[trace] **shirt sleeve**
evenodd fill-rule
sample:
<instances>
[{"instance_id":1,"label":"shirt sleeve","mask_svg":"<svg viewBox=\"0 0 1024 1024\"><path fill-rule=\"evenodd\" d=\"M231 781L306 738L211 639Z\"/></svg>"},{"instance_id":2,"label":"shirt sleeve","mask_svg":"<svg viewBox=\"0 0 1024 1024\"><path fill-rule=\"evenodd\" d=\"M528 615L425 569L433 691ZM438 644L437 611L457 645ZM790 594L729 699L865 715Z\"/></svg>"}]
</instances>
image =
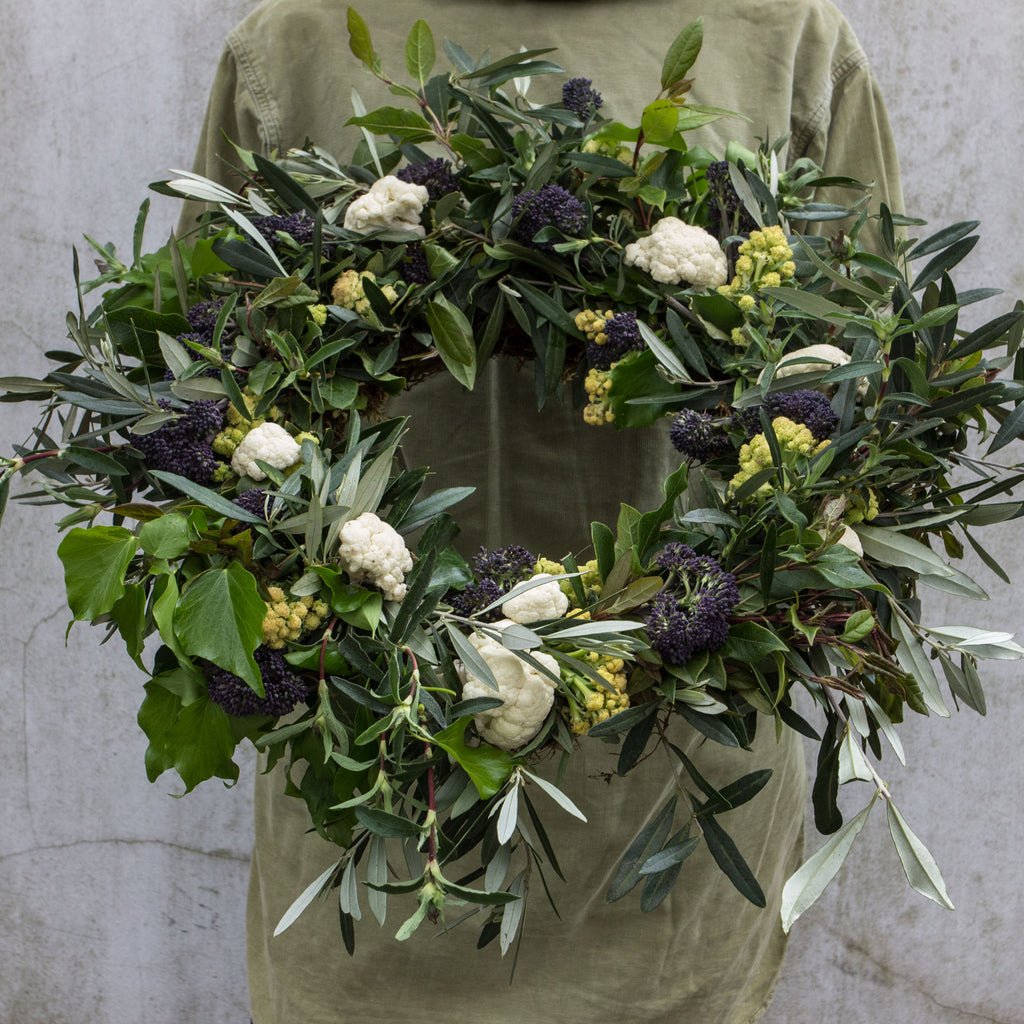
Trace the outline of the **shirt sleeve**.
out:
<instances>
[{"instance_id":1,"label":"shirt sleeve","mask_svg":"<svg viewBox=\"0 0 1024 1024\"><path fill-rule=\"evenodd\" d=\"M883 202L895 213L904 213L899 169L895 143L881 91L863 52L858 50L833 67L831 91L822 98L806 122L795 130L792 145L792 159L808 156L819 164L827 175L842 175L856 178L867 185L873 185L870 212L875 214ZM856 200L858 194L842 188L830 189L819 190L815 200L848 205ZM864 230L872 241L877 239L876 222L869 221ZM834 230L835 222L824 222L816 233Z\"/></svg>"}]
</instances>

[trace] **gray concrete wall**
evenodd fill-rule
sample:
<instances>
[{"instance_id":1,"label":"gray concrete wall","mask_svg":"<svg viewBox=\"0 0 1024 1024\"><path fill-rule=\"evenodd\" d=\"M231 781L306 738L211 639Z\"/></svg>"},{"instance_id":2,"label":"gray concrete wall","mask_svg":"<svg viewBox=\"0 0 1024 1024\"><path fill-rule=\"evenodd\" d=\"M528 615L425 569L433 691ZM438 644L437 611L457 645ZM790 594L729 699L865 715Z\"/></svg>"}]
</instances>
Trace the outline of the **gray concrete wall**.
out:
<instances>
[{"instance_id":1,"label":"gray concrete wall","mask_svg":"<svg viewBox=\"0 0 1024 1024\"><path fill-rule=\"evenodd\" d=\"M144 738L134 722L143 680L118 647L97 649L97 633L78 625L64 646L66 614L51 511L16 505L0 533L0 704L4 719L0 826L0 1024L84 1024L115 1022L234 1024L248 1020L243 957L243 903L251 831L248 801L251 763L234 792L210 783L184 801L169 798L169 783L147 784L143 770ZM0 8L0 193L3 197L1 372L33 375L44 371L43 350L61 346L63 311L72 306L69 242L97 231L128 251L135 212L147 182L188 163L223 35L252 5L251 0L77 3L52 0L46 6L9 3ZM796 926L792 952L767 1024L809 1024L827 1019L862 1024L897 1018L910 1024L1024 1021L1024 973L1017 968L1021 911L1019 855L1024 837L1019 807L1024 785L1015 727L1024 708L1018 665L987 671L990 716L913 723L906 731L910 768L893 781L901 809L937 857L958 910L950 915L911 893L902 883L880 809L860 840L860 855L829 894ZM968 5L947 0L841 0L884 86L901 153L907 206L936 225L981 216L986 233L962 278L971 285L1001 283L1013 297L1024 293L1021 105L1024 100L1024 32L1014 0ZM962 609L940 599L929 602L929 622L973 621L1012 630L1020 625L1021 592L985 575L993 603ZM989 545L1015 578L1024 576L1012 526L989 532ZM33 424L22 407L1 406L3 445L26 435ZM158 245L176 215L171 204L155 201L148 244Z\"/></svg>"}]
</instances>

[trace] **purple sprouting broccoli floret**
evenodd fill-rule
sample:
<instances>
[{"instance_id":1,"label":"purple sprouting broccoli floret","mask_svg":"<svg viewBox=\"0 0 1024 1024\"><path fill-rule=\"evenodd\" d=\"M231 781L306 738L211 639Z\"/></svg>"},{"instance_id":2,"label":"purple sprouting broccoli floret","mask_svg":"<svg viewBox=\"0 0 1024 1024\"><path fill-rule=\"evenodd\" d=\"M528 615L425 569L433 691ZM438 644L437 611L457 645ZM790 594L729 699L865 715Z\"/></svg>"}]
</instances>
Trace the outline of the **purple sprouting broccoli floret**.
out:
<instances>
[{"instance_id":1,"label":"purple sprouting broccoli floret","mask_svg":"<svg viewBox=\"0 0 1024 1024\"><path fill-rule=\"evenodd\" d=\"M516 238L525 243L544 250L553 251L553 242L533 242L534 236L545 227L555 227L568 237L579 237L585 228L586 214L584 204L567 190L559 185L549 184L538 190L524 190L515 197L512 204L513 231Z\"/></svg>"},{"instance_id":2,"label":"purple sprouting broccoli floret","mask_svg":"<svg viewBox=\"0 0 1024 1024\"><path fill-rule=\"evenodd\" d=\"M652 646L668 664L682 664L701 651L713 652L724 644L728 636L728 617L739 601L739 589L734 575L723 570L717 561L709 556L697 555L690 547L673 541L665 547L656 560L658 567L670 573L665 587L650 603L644 626Z\"/></svg>"},{"instance_id":3,"label":"purple sprouting broccoli floret","mask_svg":"<svg viewBox=\"0 0 1024 1024\"><path fill-rule=\"evenodd\" d=\"M839 420L826 395L818 391L810 389L799 389L794 391L773 393L767 397L762 407L755 407L741 411L735 416L750 437L762 431L759 409L763 407L770 420L782 415L795 422L804 424L818 442L830 439L838 426Z\"/></svg>"},{"instance_id":4,"label":"purple sprouting broccoli floret","mask_svg":"<svg viewBox=\"0 0 1024 1024\"><path fill-rule=\"evenodd\" d=\"M398 170L396 176L404 182L425 187L430 200L435 202L447 194L460 190L450 162L442 158L432 158L422 163L406 165Z\"/></svg>"},{"instance_id":5,"label":"purple sprouting broccoli floret","mask_svg":"<svg viewBox=\"0 0 1024 1024\"><path fill-rule=\"evenodd\" d=\"M596 110L601 108L603 104L602 96L592 88L592 80L580 77L568 80L564 83L562 89L562 98L563 106L574 113L583 121L588 120Z\"/></svg>"},{"instance_id":6,"label":"purple sprouting broccoli floret","mask_svg":"<svg viewBox=\"0 0 1024 1024\"><path fill-rule=\"evenodd\" d=\"M478 577L489 577L510 588L517 583L531 575L537 560L536 556L520 545L509 545L488 552L483 546L472 561L472 566Z\"/></svg>"},{"instance_id":7,"label":"purple sprouting broccoli floret","mask_svg":"<svg viewBox=\"0 0 1024 1024\"><path fill-rule=\"evenodd\" d=\"M689 409L681 411L670 426L669 438L675 449L687 457L703 463L719 457L726 453L730 447L729 436L710 413Z\"/></svg>"},{"instance_id":8,"label":"purple sprouting broccoli floret","mask_svg":"<svg viewBox=\"0 0 1024 1024\"><path fill-rule=\"evenodd\" d=\"M267 503L268 495L265 490L258 488L252 488L232 499L232 503L248 512L265 520L267 519Z\"/></svg>"},{"instance_id":9,"label":"purple sprouting broccoli floret","mask_svg":"<svg viewBox=\"0 0 1024 1024\"><path fill-rule=\"evenodd\" d=\"M427 284L431 279L430 272L425 251L422 246L417 243L408 246L401 267L401 275L408 284Z\"/></svg>"},{"instance_id":10,"label":"purple sprouting broccoli floret","mask_svg":"<svg viewBox=\"0 0 1024 1024\"><path fill-rule=\"evenodd\" d=\"M315 221L304 210L286 215L257 216L251 219L252 224L277 254L283 244L277 232L282 232L290 236L298 245L307 245L313 242Z\"/></svg>"},{"instance_id":11,"label":"purple sprouting broccoli floret","mask_svg":"<svg viewBox=\"0 0 1024 1024\"><path fill-rule=\"evenodd\" d=\"M713 234L721 234L724 220L725 234L748 234L758 226L746 209L739 197L732 182L728 161L715 161L708 165L705 174L710 194L707 206L708 216L708 230Z\"/></svg>"},{"instance_id":12,"label":"purple sprouting broccoli floret","mask_svg":"<svg viewBox=\"0 0 1024 1024\"><path fill-rule=\"evenodd\" d=\"M607 370L627 352L637 350L643 350L645 346L637 322L636 313L632 311L623 311L607 319L603 331L607 340L601 346L592 341L587 343L586 354L589 365L599 370Z\"/></svg>"},{"instance_id":13,"label":"purple sprouting broccoli floret","mask_svg":"<svg viewBox=\"0 0 1024 1024\"><path fill-rule=\"evenodd\" d=\"M509 545L489 552L483 546L471 562L476 580L461 591L449 591L447 599L457 613L468 617L477 614L480 610L506 594L518 583L532 576L537 559L533 554L520 545ZM499 607L480 617L482 621L495 621L503 617Z\"/></svg>"},{"instance_id":14,"label":"purple sprouting broccoli floret","mask_svg":"<svg viewBox=\"0 0 1024 1024\"><path fill-rule=\"evenodd\" d=\"M259 669L266 695L261 698L243 679L224 669L213 666L207 668L207 686L210 699L232 716L264 715L279 716L289 713L296 705L307 697L309 688L300 677L294 674L281 653L266 646L260 646L254 653L254 659Z\"/></svg>"},{"instance_id":15,"label":"purple sprouting broccoli floret","mask_svg":"<svg viewBox=\"0 0 1024 1024\"><path fill-rule=\"evenodd\" d=\"M223 300L210 300L194 304L186 311L186 317L192 329L192 334L187 336L194 340L200 341L206 345L211 345L218 317L223 304Z\"/></svg>"},{"instance_id":16,"label":"purple sprouting broccoli floret","mask_svg":"<svg viewBox=\"0 0 1024 1024\"><path fill-rule=\"evenodd\" d=\"M223 412L216 401L202 400L191 404L182 417L165 424L149 434L130 434L131 444L143 454L148 468L174 473L201 484L209 484L219 463L210 443L210 437L221 430L224 420ZM160 399L157 404L168 412L171 408L169 400Z\"/></svg>"}]
</instances>

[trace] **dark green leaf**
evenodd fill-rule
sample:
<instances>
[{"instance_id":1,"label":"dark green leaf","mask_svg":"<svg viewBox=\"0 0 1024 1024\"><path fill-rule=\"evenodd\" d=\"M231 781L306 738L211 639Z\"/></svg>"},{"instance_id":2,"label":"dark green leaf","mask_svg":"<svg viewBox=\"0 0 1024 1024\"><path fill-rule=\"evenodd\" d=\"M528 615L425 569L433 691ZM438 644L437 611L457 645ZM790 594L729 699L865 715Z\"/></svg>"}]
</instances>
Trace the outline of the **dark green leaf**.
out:
<instances>
[{"instance_id":1,"label":"dark green leaf","mask_svg":"<svg viewBox=\"0 0 1024 1024\"><path fill-rule=\"evenodd\" d=\"M762 889L731 838L712 815L699 818L705 841L712 856L720 868L741 894L754 905L762 908L766 906L766 900Z\"/></svg>"},{"instance_id":2,"label":"dark green leaf","mask_svg":"<svg viewBox=\"0 0 1024 1024\"><path fill-rule=\"evenodd\" d=\"M174 614L174 630L186 653L206 658L216 665L244 679L260 697L265 695L259 670L252 655L263 639L262 624L267 610L254 578L237 562L230 562L225 568L207 570L192 579L178 601Z\"/></svg>"},{"instance_id":3,"label":"dark green leaf","mask_svg":"<svg viewBox=\"0 0 1024 1024\"><path fill-rule=\"evenodd\" d=\"M694 64L699 54L703 39L703 20L698 17L684 28L672 42L665 56L661 73L661 89L667 90L682 79Z\"/></svg>"},{"instance_id":4,"label":"dark green leaf","mask_svg":"<svg viewBox=\"0 0 1024 1024\"><path fill-rule=\"evenodd\" d=\"M380 835L386 838L399 838L419 835L421 831L420 826L406 818L377 809L358 806L354 809L355 815L360 824L376 835Z\"/></svg>"},{"instance_id":5,"label":"dark green leaf","mask_svg":"<svg viewBox=\"0 0 1024 1024\"><path fill-rule=\"evenodd\" d=\"M95 526L88 529L76 528L69 532L58 547L58 555L64 565L67 599L75 620L91 620L110 611L124 593L124 576L138 546L138 540L129 530L115 526Z\"/></svg>"},{"instance_id":6,"label":"dark green leaf","mask_svg":"<svg viewBox=\"0 0 1024 1024\"><path fill-rule=\"evenodd\" d=\"M615 902L628 894L641 880L640 868L651 856L661 850L664 843L670 832L677 802L677 798L673 796L664 806L653 821L639 832L624 854L614 878L606 894L606 901Z\"/></svg>"}]
</instances>

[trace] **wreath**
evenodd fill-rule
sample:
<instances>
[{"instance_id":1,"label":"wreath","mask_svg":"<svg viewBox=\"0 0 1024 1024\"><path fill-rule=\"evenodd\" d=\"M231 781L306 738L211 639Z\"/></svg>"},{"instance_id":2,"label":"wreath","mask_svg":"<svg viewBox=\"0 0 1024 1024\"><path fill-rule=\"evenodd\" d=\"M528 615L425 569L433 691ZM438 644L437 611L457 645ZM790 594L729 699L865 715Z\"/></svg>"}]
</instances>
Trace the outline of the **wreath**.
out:
<instances>
[{"instance_id":1,"label":"wreath","mask_svg":"<svg viewBox=\"0 0 1024 1024\"><path fill-rule=\"evenodd\" d=\"M663 745L678 791L628 846L607 895L619 900L638 887L645 912L663 902L701 842L745 898L764 906L765 895L718 815L758 796L771 772L755 770L717 789L669 738L676 717L716 743L748 748L757 729L793 730L819 741L814 821L827 840L786 883L781 908L786 930L835 876L874 804L883 803L899 857L914 889L951 907L938 867L897 808L880 761L903 756L898 729L905 713L948 715L949 702L985 712L977 662L1024 656L1010 635L966 625L924 626L918 593L922 585L976 600L986 594L955 562L969 546L1004 580L974 532L1024 512L1012 493L1022 468L992 459L1024 430L1021 306L969 331L958 325L962 308L995 292L957 293L949 272L971 250L976 222L956 224L918 241L904 236L923 222L869 206L870 188L801 160L782 170L783 139L716 155L686 142L686 133L729 113L688 102L689 74L701 47L701 21L689 24L667 50L658 95L634 127L605 119L591 80L569 78L558 102L539 106L526 98L532 78L562 71L540 49L479 61L446 41L453 71L436 75L432 31L417 21L405 50L411 86L387 77L361 17L348 11L352 52L407 103L351 117L363 138L348 164L310 145L274 160L240 149L239 191L190 173L152 187L209 204L197 231L143 254L144 203L130 264L95 241L101 273L78 290L104 289L99 306L67 316L73 350L48 353L56 365L43 379L3 377L4 400L41 404L40 426L3 466L0 495L15 475L33 472L37 488L18 497L68 506L59 547L72 617L119 635L147 680L139 714L150 781L173 769L188 792L207 778L237 779L234 748L246 739L278 763L337 861L301 893L277 929L286 928L319 893L339 889L343 941L352 951L361 895L381 922L389 895L415 897L398 938L466 903L503 953L515 942L532 878L560 867L538 811L548 797L565 813L583 816L540 765L568 761L583 742L616 744L619 776ZM438 372L469 388L490 359L534 360L538 402L571 401L594 430L661 425L679 457L656 509L622 508L615 524L595 523L577 552L529 552L514 542L464 558L450 512L471 488L423 490L428 470L400 468L404 420L387 417L388 398ZM836 800L840 783L867 780L868 806L845 822ZM480 848L478 883L449 877L453 857ZM848 190L846 206L814 201L824 186Z\"/></svg>"}]
</instances>

